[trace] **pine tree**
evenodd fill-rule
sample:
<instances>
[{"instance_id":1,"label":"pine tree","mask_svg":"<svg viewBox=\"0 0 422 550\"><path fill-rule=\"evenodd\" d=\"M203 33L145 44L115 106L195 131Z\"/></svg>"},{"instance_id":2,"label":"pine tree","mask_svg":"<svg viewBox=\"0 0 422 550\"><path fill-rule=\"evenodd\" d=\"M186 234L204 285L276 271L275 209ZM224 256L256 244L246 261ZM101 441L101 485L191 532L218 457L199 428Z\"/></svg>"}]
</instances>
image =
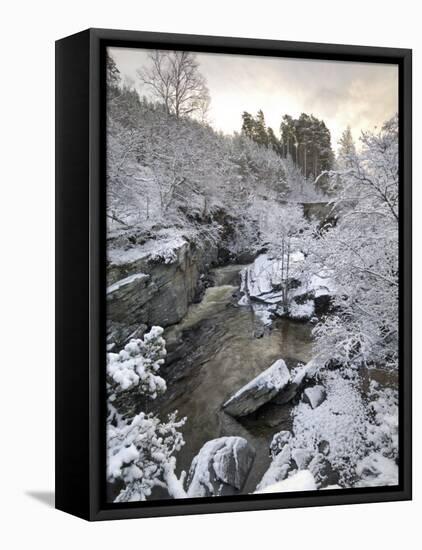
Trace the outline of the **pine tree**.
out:
<instances>
[{"instance_id":1,"label":"pine tree","mask_svg":"<svg viewBox=\"0 0 422 550\"><path fill-rule=\"evenodd\" d=\"M108 52L106 55L106 63L107 85L110 87L118 87L121 81L120 72L114 60Z\"/></svg>"},{"instance_id":2,"label":"pine tree","mask_svg":"<svg viewBox=\"0 0 422 550\"><path fill-rule=\"evenodd\" d=\"M265 120L264 114L262 110L259 110L254 121L254 133L253 137L254 141L260 145L268 146L268 138Z\"/></svg>"},{"instance_id":3,"label":"pine tree","mask_svg":"<svg viewBox=\"0 0 422 550\"><path fill-rule=\"evenodd\" d=\"M295 122L290 115L284 115L281 122L280 127L280 133L282 138L283 156L287 157L290 155L294 160L295 144L297 140L296 133L296 127Z\"/></svg>"},{"instance_id":4,"label":"pine tree","mask_svg":"<svg viewBox=\"0 0 422 550\"><path fill-rule=\"evenodd\" d=\"M284 157L290 155L295 163L301 170L303 174L307 178L311 176L315 177L321 172L332 168L334 156L331 145L331 137L330 132L324 122L311 115L302 113L298 119L294 119L289 115L284 115L280 127Z\"/></svg>"},{"instance_id":5,"label":"pine tree","mask_svg":"<svg viewBox=\"0 0 422 550\"><path fill-rule=\"evenodd\" d=\"M262 110L259 110L254 118L250 113L244 111L242 114L242 133L259 145L270 148L276 152L276 153L281 155L282 151L281 143L277 138L272 128L266 126L264 114Z\"/></svg>"},{"instance_id":6,"label":"pine tree","mask_svg":"<svg viewBox=\"0 0 422 550\"><path fill-rule=\"evenodd\" d=\"M106 55L106 75L107 97L108 100L112 100L119 96L121 91L121 87L122 81L119 69L118 69L115 61L108 52Z\"/></svg>"},{"instance_id":7,"label":"pine tree","mask_svg":"<svg viewBox=\"0 0 422 550\"><path fill-rule=\"evenodd\" d=\"M338 163L340 168L346 168L350 167L352 162L352 158L356 156L356 149L351 130L350 126L348 126L343 132L341 137L338 143L339 144L338 157Z\"/></svg>"},{"instance_id":8,"label":"pine tree","mask_svg":"<svg viewBox=\"0 0 422 550\"><path fill-rule=\"evenodd\" d=\"M268 126L267 131L267 139L268 147L272 148L274 151L280 155L282 154L282 148L281 144L279 140L276 136L272 128Z\"/></svg>"},{"instance_id":9,"label":"pine tree","mask_svg":"<svg viewBox=\"0 0 422 550\"><path fill-rule=\"evenodd\" d=\"M254 133L254 124L255 124L253 116L249 113L245 111L242 114L242 128L241 130L243 134L244 134L251 139L253 139Z\"/></svg>"}]
</instances>

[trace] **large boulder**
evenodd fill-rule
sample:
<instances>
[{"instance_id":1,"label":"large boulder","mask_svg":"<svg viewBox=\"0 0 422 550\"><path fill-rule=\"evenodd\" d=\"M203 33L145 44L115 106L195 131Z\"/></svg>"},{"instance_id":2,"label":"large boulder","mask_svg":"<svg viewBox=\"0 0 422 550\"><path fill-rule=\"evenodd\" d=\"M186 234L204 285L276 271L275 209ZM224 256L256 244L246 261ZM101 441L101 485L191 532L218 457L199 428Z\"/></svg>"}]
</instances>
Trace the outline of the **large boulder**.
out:
<instances>
[{"instance_id":1,"label":"large boulder","mask_svg":"<svg viewBox=\"0 0 422 550\"><path fill-rule=\"evenodd\" d=\"M279 405L283 405L293 400L302 390L304 386L307 382L313 376L312 372L312 366L313 362L311 360L308 364L304 365L293 370L290 382L278 392L277 396L273 399L272 403Z\"/></svg>"},{"instance_id":2,"label":"large boulder","mask_svg":"<svg viewBox=\"0 0 422 550\"><path fill-rule=\"evenodd\" d=\"M301 385L292 381L287 385L279 391L275 398L274 397L273 403L279 405L283 405L289 402L297 395L301 388Z\"/></svg>"},{"instance_id":3,"label":"large boulder","mask_svg":"<svg viewBox=\"0 0 422 550\"><path fill-rule=\"evenodd\" d=\"M283 359L279 359L268 368L240 389L223 404L224 410L233 417L242 417L252 413L271 400L290 382L290 373L288 367Z\"/></svg>"},{"instance_id":4,"label":"large boulder","mask_svg":"<svg viewBox=\"0 0 422 550\"><path fill-rule=\"evenodd\" d=\"M243 488L255 458L255 450L243 437L221 437L207 442L193 460L189 472L187 493L189 497L199 497L233 495L240 493Z\"/></svg>"}]
</instances>

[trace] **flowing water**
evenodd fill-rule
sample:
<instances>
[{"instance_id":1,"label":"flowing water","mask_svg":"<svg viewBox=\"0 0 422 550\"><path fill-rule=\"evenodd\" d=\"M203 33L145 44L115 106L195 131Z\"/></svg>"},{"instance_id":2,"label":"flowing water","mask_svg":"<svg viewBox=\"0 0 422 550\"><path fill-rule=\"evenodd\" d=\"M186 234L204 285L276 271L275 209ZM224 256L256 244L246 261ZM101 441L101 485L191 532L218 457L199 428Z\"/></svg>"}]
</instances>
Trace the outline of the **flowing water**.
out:
<instances>
[{"instance_id":1,"label":"flowing water","mask_svg":"<svg viewBox=\"0 0 422 550\"><path fill-rule=\"evenodd\" d=\"M192 305L184 319L176 325L166 329L164 336L167 342L168 360L161 372L167 381L168 390L156 407L161 417L177 409L180 417L188 417L182 430L186 444L177 455L178 470L188 470L193 458L208 440L222 436L243 436L255 449L257 455L243 492L252 492L270 463L269 446L273 435L281 429L291 429L290 406L266 405L246 420L236 421L222 410L222 404L237 390L267 368L277 359L283 358L290 368L311 358L311 338L309 325L282 319L275 320L271 329L257 331L258 322L249 306L237 306L241 265L214 269L213 275L214 286L207 289L200 303Z\"/></svg>"}]
</instances>

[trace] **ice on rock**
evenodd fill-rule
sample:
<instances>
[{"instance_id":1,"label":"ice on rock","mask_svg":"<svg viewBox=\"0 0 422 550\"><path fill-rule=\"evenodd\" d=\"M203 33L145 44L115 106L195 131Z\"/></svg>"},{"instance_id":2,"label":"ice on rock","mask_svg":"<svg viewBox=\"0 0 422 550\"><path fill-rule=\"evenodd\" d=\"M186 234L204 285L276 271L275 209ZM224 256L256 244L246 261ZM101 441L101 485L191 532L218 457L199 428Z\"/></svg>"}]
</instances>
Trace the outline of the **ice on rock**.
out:
<instances>
[{"instance_id":1,"label":"ice on rock","mask_svg":"<svg viewBox=\"0 0 422 550\"><path fill-rule=\"evenodd\" d=\"M279 391L285 387L290 382L290 373L288 368L283 359L279 359L268 368L239 390L223 404L223 407L228 414L235 417L241 417L250 414L275 397Z\"/></svg>"}]
</instances>

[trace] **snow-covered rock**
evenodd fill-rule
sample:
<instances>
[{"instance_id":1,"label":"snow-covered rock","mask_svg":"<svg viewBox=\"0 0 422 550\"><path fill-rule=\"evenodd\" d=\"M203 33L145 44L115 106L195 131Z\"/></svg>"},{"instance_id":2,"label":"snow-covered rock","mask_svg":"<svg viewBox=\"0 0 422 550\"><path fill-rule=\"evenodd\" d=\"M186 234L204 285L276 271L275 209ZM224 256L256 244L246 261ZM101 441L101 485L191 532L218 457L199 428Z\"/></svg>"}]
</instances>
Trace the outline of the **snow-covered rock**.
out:
<instances>
[{"instance_id":1,"label":"snow-covered rock","mask_svg":"<svg viewBox=\"0 0 422 550\"><path fill-rule=\"evenodd\" d=\"M335 290L330 273L326 270L317 275L308 273L304 268L304 256L300 251L296 251L291 254L289 263L288 300L288 312L283 306L283 296L282 287L286 282L283 278L282 262L280 258L275 258L267 254L260 254L251 265L243 269L241 273L241 289L242 296L239 301L239 305L258 305L254 308L254 313L260 318L264 317L263 308L268 308L268 313L265 324L271 323L271 315L275 312L280 316L287 316L292 319L300 321L308 321L316 315L323 315L327 312L331 304L331 300Z\"/></svg>"},{"instance_id":2,"label":"snow-covered rock","mask_svg":"<svg viewBox=\"0 0 422 550\"><path fill-rule=\"evenodd\" d=\"M395 460L384 456L378 452L374 452L362 459L357 466L357 474L361 477L361 481L356 485L360 487L387 486L398 485L398 467Z\"/></svg>"},{"instance_id":3,"label":"snow-covered rock","mask_svg":"<svg viewBox=\"0 0 422 550\"><path fill-rule=\"evenodd\" d=\"M107 295L113 294L119 291L122 293L127 292L131 285L140 283L142 281L146 281L149 279L149 275L142 273L136 273L121 280L117 281L113 284L108 287L106 291Z\"/></svg>"},{"instance_id":4,"label":"snow-covered rock","mask_svg":"<svg viewBox=\"0 0 422 550\"><path fill-rule=\"evenodd\" d=\"M301 390L305 383L308 379L312 378L315 370L312 361L307 364L299 367L294 370L291 374L291 380L285 387L281 389L277 395L273 400L274 403L278 405L283 405L291 401Z\"/></svg>"},{"instance_id":5,"label":"snow-covered rock","mask_svg":"<svg viewBox=\"0 0 422 550\"><path fill-rule=\"evenodd\" d=\"M362 457L367 444L368 420L367 421L368 405L362 397L357 380L344 377L344 372L336 371L325 371L321 376L328 396L319 406L314 409L302 399L292 411L293 422L292 431L294 435L292 447L313 450L318 458L313 465L325 475L330 473L324 458L328 460L332 471L337 472L340 476L338 480L328 480L322 485L339 483L343 487L351 486L356 478L356 464ZM324 441L328 442L329 448L324 451L328 454L321 454L319 445Z\"/></svg>"},{"instance_id":6,"label":"snow-covered rock","mask_svg":"<svg viewBox=\"0 0 422 550\"><path fill-rule=\"evenodd\" d=\"M207 442L193 460L189 471L187 497L195 497L218 496L238 494L243 488L255 457L255 450L243 437L222 437Z\"/></svg>"},{"instance_id":7,"label":"snow-covered rock","mask_svg":"<svg viewBox=\"0 0 422 550\"><path fill-rule=\"evenodd\" d=\"M201 276L217 258L217 248L213 246L199 246L180 236L149 239L142 245L133 246L127 249L119 248L109 248L107 260L107 296L108 340L114 342L118 348L125 346L127 336L134 333L140 325L158 325L165 328L178 322L186 315L189 305L194 301L201 286ZM122 325L127 330L121 331Z\"/></svg>"},{"instance_id":8,"label":"snow-covered rock","mask_svg":"<svg viewBox=\"0 0 422 550\"><path fill-rule=\"evenodd\" d=\"M280 274L281 273L280 262L272 258L267 254L260 254L252 264L243 270L242 275L242 285L241 290L245 292L252 299L261 299L266 302L265 297L269 299L273 292L275 287L281 283ZM281 294L279 294L277 301L281 301Z\"/></svg>"},{"instance_id":9,"label":"snow-covered rock","mask_svg":"<svg viewBox=\"0 0 422 550\"><path fill-rule=\"evenodd\" d=\"M277 455L273 459L270 465L257 486L257 491L261 491L267 487L284 480L291 469L291 452L290 445L287 443Z\"/></svg>"},{"instance_id":10,"label":"snow-covered rock","mask_svg":"<svg viewBox=\"0 0 422 550\"><path fill-rule=\"evenodd\" d=\"M302 470L307 468L313 457L313 452L307 449L292 449L292 458L298 470Z\"/></svg>"},{"instance_id":11,"label":"snow-covered rock","mask_svg":"<svg viewBox=\"0 0 422 550\"><path fill-rule=\"evenodd\" d=\"M289 317L294 320L305 321L310 319L314 316L315 308L315 303L313 299L309 299L300 304L296 300L292 300L289 306Z\"/></svg>"},{"instance_id":12,"label":"snow-covered rock","mask_svg":"<svg viewBox=\"0 0 422 550\"><path fill-rule=\"evenodd\" d=\"M301 388L301 385L297 384L293 382L289 382L285 387L280 390L273 400L273 403L279 405L283 405L290 402L297 395Z\"/></svg>"},{"instance_id":13,"label":"snow-covered rock","mask_svg":"<svg viewBox=\"0 0 422 550\"><path fill-rule=\"evenodd\" d=\"M325 456L328 456L330 452L330 445L328 441L324 440L323 440L319 442L318 447L318 451Z\"/></svg>"},{"instance_id":14,"label":"snow-covered rock","mask_svg":"<svg viewBox=\"0 0 422 550\"><path fill-rule=\"evenodd\" d=\"M319 488L324 486L329 485L337 484L339 477L337 472L333 468L330 462L323 454L317 453L312 459L309 463L307 467L312 473L316 482L316 483Z\"/></svg>"},{"instance_id":15,"label":"snow-covered rock","mask_svg":"<svg viewBox=\"0 0 422 550\"><path fill-rule=\"evenodd\" d=\"M280 453L283 449L286 444L290 441L292 435L290 431L282 430L274 435L270 445L270 452L272 457L274 457Z\"/></svg>"},{"instance_id":16,"label":"snow-covered rock","mask_svg":"<svg viewBox=\"0 0 422 550\"><path fill-rule=\"evenodd\" d=\"M320 405L324 401L326 397L326 392L323 386L317 385L312 387L306 388L303 393L304 397L304 401L306 402L314 409Z\"/></svg>"},{"instance_id":17,"label":"snow-covered rock","mask_svg":"<svg viewBox=\"0 0 422 550\"><path fill-rule=\"evenodd\" d=\"M282 302L283 296L281 286L283 282L282 277L282 263L281 259L273 257L265 253L259 255L250 266L243 269L241 275L242 280L241 291L252 300L272 305L278 304ZM291 273L295 273L297 266L303 262L303 254L298 251L292 254L290 258L290 265Z\"/></svg>"},{"instance_id":18,"label":"snow-covered rock","mask_svg":"<svg viewBox=\"0 0 422 550\"><path fill-rule=\"evenodd\" d=\"M284 492L307 491L317 490L317 488L314 477L309 470L302 470L283 480L267 486L254 492L259 493L275 493Z\"/></svg>"},{"instance_id":19,"label":"snow-covered rock","mask_svg":"<svg viewBox=\"0 0 422 550\"><path fill-rule=\"evenodd\" d=\"M255 411L263 405L273 399L278 393L283 388L289 383L290 379L289 369L283 359L279 359L268 368L240 389L223 404L225 411L232 416L237 417L245 416Z\"/></svg>"}]
</instances>

